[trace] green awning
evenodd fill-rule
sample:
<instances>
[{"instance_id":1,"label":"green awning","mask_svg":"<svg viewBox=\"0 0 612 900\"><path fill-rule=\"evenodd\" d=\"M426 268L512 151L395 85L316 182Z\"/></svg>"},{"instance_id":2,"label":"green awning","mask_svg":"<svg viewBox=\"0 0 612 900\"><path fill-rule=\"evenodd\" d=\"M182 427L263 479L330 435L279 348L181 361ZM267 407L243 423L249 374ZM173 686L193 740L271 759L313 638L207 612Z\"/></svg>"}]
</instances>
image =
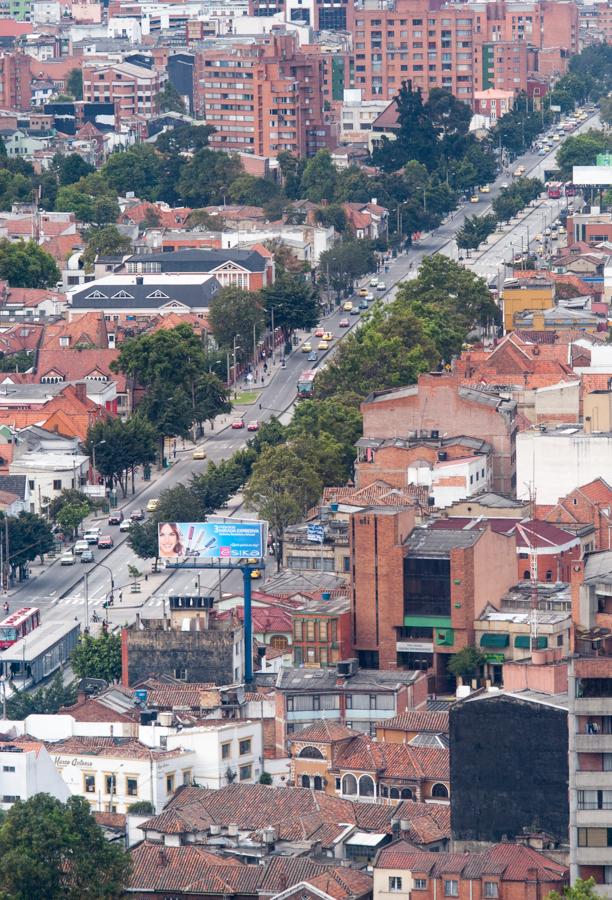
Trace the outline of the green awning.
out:
<instances>
[{"instance_id":1,"label":"green awning","mask_svg":"<svg viewBox=\"0 0 612 900\"><path fill-rule=\"evenodd\" d=\"M531 640L529 635L518 635L515 639L514 644L515 648L526 649L531 649ZM540 636L536 638L536 649L546 649L548 646L548 638L545 636Z\"/></svg>"},{"instance_id":2,"label":"green awning","mask_svg":"<svg viewBox=\"0 0 612 900\"><path fill-rule=\"evenodd\" d=\"M480 642L480 647L499 648L506 648L509 644L509 635L504 633L489 632L482 635Z\"/></svg>"}]
</instances>

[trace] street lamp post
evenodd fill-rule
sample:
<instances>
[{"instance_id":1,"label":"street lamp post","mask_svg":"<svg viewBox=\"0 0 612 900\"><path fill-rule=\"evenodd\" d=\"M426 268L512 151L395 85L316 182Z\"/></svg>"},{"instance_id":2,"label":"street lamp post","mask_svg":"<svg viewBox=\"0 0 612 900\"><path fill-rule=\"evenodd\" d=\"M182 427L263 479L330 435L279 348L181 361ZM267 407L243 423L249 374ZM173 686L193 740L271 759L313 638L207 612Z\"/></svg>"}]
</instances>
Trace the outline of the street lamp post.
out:
<instances>
[{"instance_id":1,"label":"street lamp post","mask_svg":"<svg viewBox=\"0 0 612 900\"><path fill-rule=\"evenodd\" d=\"M274 311L274 307L271 307L271 316L272 338L272 365L275 361L275 334Z\"/></svg>"},{"instance_id":2,"label":"street lamp post","mask_svg":"<svg viewBox=\"0 0 612 900\"><path fill-rule=\"evenodd\" d=\"M99 567L106 569L110 576L110 585L111 589L107 597L105 611L105 621L108 625L108 615L109 601L114 601L114 577L112 569L108 566L102 563L98 563Z\"/></svg>"},{"instance_id":3,"label":"street lamp post","mask_svg":"<svg viewBox=\"0 0 612 900\"><path fill-rule=\"evenodd\" d=\"M233 374L234 394L234 398L236 397L237 387L237 350L241 348L236 342L239 336L235 335L233 341Z\"/></svg>"},{"instance_id":4,"label":"street lamp post","mask_svg":"<svg viewBox=\"0 0 612 900\"><path fill-rule=\"evenodd\" d=\"M96 447L106 444L106 440L102 440L98 442L95 442L92 446L92 465L93 463L92 478L96 477L95 476L96 468Z\"/></svg>"}]
</instances>

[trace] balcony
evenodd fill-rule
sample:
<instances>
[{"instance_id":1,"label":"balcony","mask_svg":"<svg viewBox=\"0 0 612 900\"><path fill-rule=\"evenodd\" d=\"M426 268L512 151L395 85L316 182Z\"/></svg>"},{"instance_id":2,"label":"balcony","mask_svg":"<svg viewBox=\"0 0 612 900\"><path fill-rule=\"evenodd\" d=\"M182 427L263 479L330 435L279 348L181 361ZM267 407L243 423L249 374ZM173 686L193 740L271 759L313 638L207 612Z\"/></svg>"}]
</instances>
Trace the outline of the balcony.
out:
<instances>
[{"instance_id":1,"label":"balcony","mask_svg":"<svg viewBox=\"0 0 612 900\"><path fill-rule=\"evenodd\" d=\"M581 733L575 735L575 750L579 752L612 752L612 734L605 734L601 733L595 734L589 734Z\"/></svg>"},{"instance_id":2,"label":"balcony","mask_svg":"<svg viewBox=\"0 0 612 900\"><path fill-rule=\"evenodd\" d=\"M574 712L576 715L593 716L603 716L612 714L612 697L592 697L590 698L576 698L574 702Z\"/></svg>"},{"instance_id":3,"label":"balcony","mask_svg":"<svg viewBox=\"0 0 612 900\"><path fill-rule=\"evenodd\" d=\"M576 827L604 827L608 828L612 827L612 810L602 809L584 809L578 808L576 812Z\"/></svg>"},{"instance_id":4,"label":"balcony","mask_svg":"<svg viewBox=\"0 0 612 900\"><path fill-rule=\"evenodd\" d=\"M612 789L612 771L594 771L578 770L575 774L575 787L578 789L589 789L593 790L606 789Z\"/></svg>"},{"instance_id":5,"label":"balcony","mask_svg":"<svg viewBox=\"0 0 612 900\"><path fill-rule=\"evenodd\" d=\"M610 861L612 854L612 847L576 847L576 861L579 866L593 865L602 866L610 865Z\"/></svg>"}]
</instances>

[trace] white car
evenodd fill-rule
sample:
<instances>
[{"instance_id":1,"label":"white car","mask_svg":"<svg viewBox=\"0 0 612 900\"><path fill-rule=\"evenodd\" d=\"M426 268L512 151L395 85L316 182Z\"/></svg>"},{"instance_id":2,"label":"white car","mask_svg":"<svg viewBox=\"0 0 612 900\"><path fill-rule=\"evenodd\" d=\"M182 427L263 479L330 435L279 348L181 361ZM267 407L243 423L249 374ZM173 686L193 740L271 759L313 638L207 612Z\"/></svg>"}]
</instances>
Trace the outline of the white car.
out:
<instances>
[{"instance_id":1,"label":"white car","mask_svg":"<svg viewBox=\"0 0 612 900\"><path fill-rule=\"evenodd\" d=\"M384 291L388 288L387 287L385 282L380 282L380 280L377 284L376 289L380 292Z\"/></svg>"},{"instance_id":2,"label":"white car","mask_svg":"<svg viewBox=\"0 0 612 900\"><path fill-rule=\"evenodd\" d=\"M378 279L376 278L372 278L370 281L370 286L373 287L377 287L378 283Z\"/></svg>"},{"instance_id":3,"label":"white car","mask_svg":"<svg viewBox=\"0 0 612 900\"><path fill-rule=\"evenodd\" d=\"M70 551L65 551L60 558L60 565L63 566L71 565L75 565L76 561L75 555Z\"/></svg>"},{"instance_id":4,"label":"white car","mask_svg":"<svg viewBox=\"0 0 612 900\"><path fill-rule=\"evenodd\" d=\"M125 532L129 531L131 527L135 524L135 520L129 519L125 519L120 523L119 528L120 532Z\"/></svg>"},{"instance_id":5,"label":"white car","mask_svg":"<svg viewBox=\"0 0 612 900\"><path fill-rule=\"evenodd\" d=\"M81 539L76 541L73 550L74 554L79 555L84 551L89 548L89 543L86 539Z\"/></svg>"},{"instance_id":6,"label":"white car","mask_svg":"<svg viewBox=\"0 0 612 900\"><path fill-rule=\"evenodd\" d=\"M88 545L93 544L97 544L97 542L101 532L99 527L94 527L87 529L84 535L84 539Z\"/></svg>"}]
</instances>

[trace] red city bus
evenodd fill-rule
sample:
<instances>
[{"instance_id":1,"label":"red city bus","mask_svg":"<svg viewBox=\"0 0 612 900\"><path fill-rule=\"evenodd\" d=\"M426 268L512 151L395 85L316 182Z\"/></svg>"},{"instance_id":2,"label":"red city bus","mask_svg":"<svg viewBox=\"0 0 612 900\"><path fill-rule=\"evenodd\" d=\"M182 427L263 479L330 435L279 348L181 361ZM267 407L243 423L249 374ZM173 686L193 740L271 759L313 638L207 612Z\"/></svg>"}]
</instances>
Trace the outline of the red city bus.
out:
<instances>
[{"instance_id":1,"label":"red city bus","mask_svg":"<svg viewBox=\"0 0 612 900\"><path fill-rule=\"evenodd\" d=\"M561 197L561 191L563 186L561 182L549 182L547 185L547 192L548 198L557 199Z\"/></svg>"},{"instance_id":2,"label":"red city bus","mask_svg":"<svg viewBox=\"0 0 612 900\"><path fill-rule=\"evenodd\" d=\"M571 197L576 196L577 192L577 187L571 182L566 182L565 187L565 197Z\"/></svg>"},{"instance_id":3,"label":"red city bus","mask_svg":"<svg viewBox=\"0 0 612 900\"><path fill-rule=\"evenodd\" d=\"M33 607L23 607L0 622L0 649L3 650L9 647L27 635L40 625L40 609Z\"/></svg>"}]
</instances>

